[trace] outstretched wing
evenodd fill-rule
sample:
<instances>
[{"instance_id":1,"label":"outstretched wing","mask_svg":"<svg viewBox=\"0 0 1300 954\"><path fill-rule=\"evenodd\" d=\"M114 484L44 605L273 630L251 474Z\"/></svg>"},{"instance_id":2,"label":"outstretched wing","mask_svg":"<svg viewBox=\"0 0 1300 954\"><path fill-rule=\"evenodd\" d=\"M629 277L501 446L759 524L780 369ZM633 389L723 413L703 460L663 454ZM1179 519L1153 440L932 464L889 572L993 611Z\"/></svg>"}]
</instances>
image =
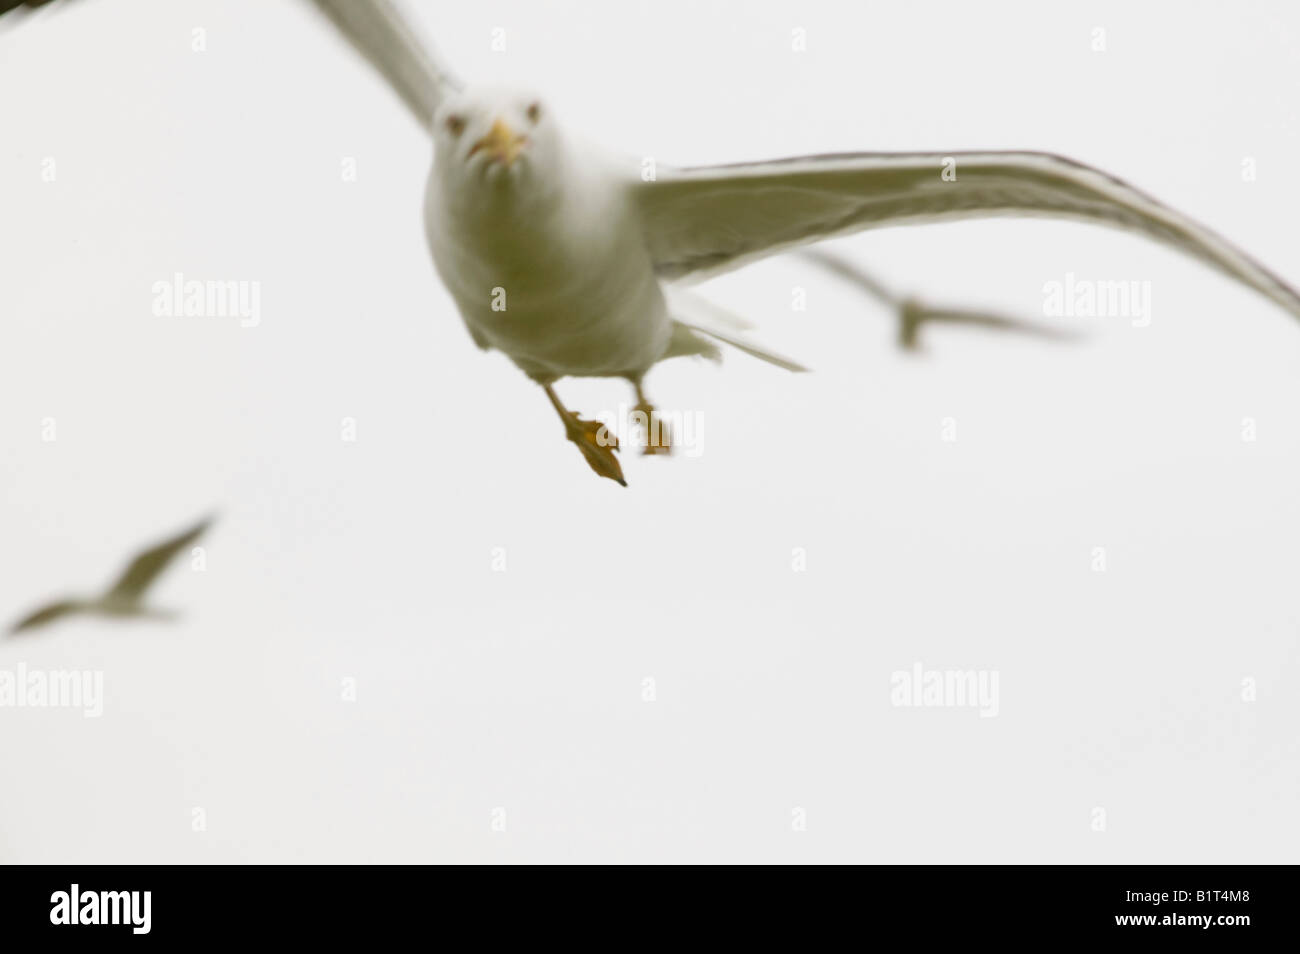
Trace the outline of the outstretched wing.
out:
<instances>
[{"instance_id":1,"label":"outstretched wing","mask_svg":"<svg viewBox=\"0 0 1300 954\"><path fill-rule=\"evenodd\" d=\"M420 124L429 132L435 110L448 91L461 89L462 84L441 61L430 44L424 41L393 0L309 0L335 26L343 36L385 79L398 94ZM43 6L52 0L0 0L0 15L17 8Z\"/></svg>"},{"instance_id":2,"label":"outstretched wing","mask_svg":"<svg viewBox=\"0 0 1300 954\"><path fill-rule=\"evenodd\" d=\"M13 625L10 630L11 635L46 625L66 615L80 611L83 607L79 601L71 600L64 600L47 605L33 612Z\"/></svg>"},{"instance_id":3,"label":"outstretched wing","mask_svg":"<svg viewBox=\"0 0 1300 954\"><path fill-rule=\"evenodd\" d=\"M212 518L204 518L201 522L180 534L138 555L129 565L107 594L108 599L132 601L139 599L154 580L166 567L176 555L194 543L210 525Z\"/></svg>"},{"instance_id":4,"label":"outstretched wing","mask_svg":"<svg viewBox=\"0 0 1300 954\"><path fill-rule=\"evenodd\" d=\"M679 169L659 169L655 181L637 181L630 187L642 219L646 241L659 274L666 278L705 277L771 254L823 239L876 227L933 223L978 217L1035 216L1082 220L1140 233L1182 251L1253 288L1300 318L1300 294L1266 267L1207 228L1118 179L1086 165L1051 154L1031 152L960 152L903 154L873 153L815 156L766 162Z\"/></svg>"},{"instance_id":5,"label":"outstretched wing","mask_svg":"<svg viewBox=\"0 0 1300 954\"><path fill-rule=\"evenodd\" d=\"M448 91L460 89L461 84L438 59L429 44L421 39L417 31L391 0L312 0L315 6L333 23L348 42L386 79L426 131L430 131L435 110Z\"/></svg>"},{"instance_id":6,"label":"outstretched wing","mask_svg":"<svg viewBox=\"0 0 1300 954\"><path fill-rule=\"evenodd\" d=\"M21 7L33 8L43 6L51 0L0 0L0 15Z\"/></svg>"}]
</instances>

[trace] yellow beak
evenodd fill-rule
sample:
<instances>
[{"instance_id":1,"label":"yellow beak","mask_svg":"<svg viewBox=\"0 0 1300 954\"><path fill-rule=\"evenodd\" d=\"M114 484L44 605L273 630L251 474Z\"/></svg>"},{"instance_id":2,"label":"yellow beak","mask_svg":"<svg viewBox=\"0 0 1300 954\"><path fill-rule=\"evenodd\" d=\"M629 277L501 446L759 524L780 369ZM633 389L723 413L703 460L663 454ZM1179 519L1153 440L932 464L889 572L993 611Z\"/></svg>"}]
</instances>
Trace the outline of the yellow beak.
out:
<instances>
[{"instance_id":1,"label":"yellow beak","mask_svg":"<svg viewBox=\"0 0 1300 954\"><path fill-rule=\"evenodd\" d=\"M488 150L489 154L503 162L508 166L512 164L521 152L528 137L516 133L501 119L497 117L486 136L476 142L470 152L471 156L481 150Z\"/></svg>"}]
</instances>

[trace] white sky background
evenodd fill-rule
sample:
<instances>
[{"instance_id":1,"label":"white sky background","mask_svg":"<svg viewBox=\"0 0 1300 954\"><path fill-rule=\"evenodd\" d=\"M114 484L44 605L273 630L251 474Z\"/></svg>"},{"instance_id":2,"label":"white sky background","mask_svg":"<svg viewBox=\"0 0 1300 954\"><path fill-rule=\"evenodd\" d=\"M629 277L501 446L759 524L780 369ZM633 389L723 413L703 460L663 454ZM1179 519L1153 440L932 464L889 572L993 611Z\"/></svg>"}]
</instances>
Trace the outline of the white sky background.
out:
<instances>
[{"instance_id":1,"label":"white sky background","mask_svg":"<svg viewBox=\"0 0 1300 954\"><path fill-rule=\"evenodd\" d=\"M302 4L245 0L99 0L36 16L0 35L0 609L7 622L46 597L107 584L133 550L218 507L202 575L179 563L155 590L156 601L187 612L179 626L73 621L28 640L0 642L0 668L103 669L106 713L0 708L0 860L25 862L264 861L893 861L1186 862L1295 861L1297 845L1300 522L1300 326L1267 301L1161 246L1084 225L1008 221L873 232L837 245L900 291L1042 319L1043 283L1065 278L1151 281L1153 321L1076 320L1086 339L1074 346L932 328L923 357L899 354L890 317L871 300L793 258L758 264L701 290L762 324L764 340L817 369L796 377L732 352L723 367L676 360L648 378L657 402L703 420L702 455L655 459L623 454L628 490L590 473L539 390L501 356L477 352L431 268L419 220L430 148L397 99ZM1299 283L1300 9L1284 2L1109 4L592 3L416 3L425 30L467 80L537 87L564 123L620 150L670 163L710 163L843 150L1041 148L1095 163L1206 222ZM1000 714L890 706L890 674L914 665L999 672ZM151 285L174 274L262 283L262 322L153 316ZM561 394L588 417L629 402L623 381L562 382ZM357 679L357 702L339 701L342 678ZM359 181L341 181L342 158L356 157ZM792 28L807 29L808 51L791 52ZM1108 572L1092 572L1093 547L1106 547ZM790 310L793 287L807 289L807 312ZM356 443L339 439L345 416L357 419ZM492 572L492 548L506 548L507 572ZM1242 158L1256 159L1258 181L1242 182ZM794 547L806 548L807 572L791 572ZM492 28L506 29L506 52L490 50ZM940 440L943 418L956 419L957 442Z\"/></svg>"}]
</instances>

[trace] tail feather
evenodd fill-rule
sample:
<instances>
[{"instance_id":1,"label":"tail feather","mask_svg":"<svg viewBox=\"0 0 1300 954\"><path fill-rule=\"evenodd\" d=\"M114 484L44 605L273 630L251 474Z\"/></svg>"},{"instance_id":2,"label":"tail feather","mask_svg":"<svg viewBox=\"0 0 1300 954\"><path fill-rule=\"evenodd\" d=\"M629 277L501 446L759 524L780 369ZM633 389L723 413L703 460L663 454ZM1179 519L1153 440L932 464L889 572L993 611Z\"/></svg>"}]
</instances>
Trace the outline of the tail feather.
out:
<instances>
[{"instance_id":1,"label":"tail feather","mask_svg":"<svg viewBox=\"0 0 1300 954\"><path fill-rule=\"evenodd\" d=\"M808 372L810 369L784 356L763 347L740 336L724 333L715 329L705 328L683 322L678 318L678 323L715 339L764 361L789 371L799 373Z\"/></svg>"},{"instance_id":2,"label":"tail feather","mask_svg":"<svg viewBox=\"0 0 1300 954\"><path fill-rule=\"evenodd\" d=\"M704 337L694 329L679 321L674 320L668 347L661 360L675 357L690 356L702 357L719 363L722 359L721 351L714 342Z\"/></svg>"},{"instance_id":3,"label":"tail feather","mask_svg":"<svg viewBox=\"0 0 1300 954\"><path fill-rule=\"evenodd\" d=\"M808 372L808 368L747 338L743 332L754 327L752 323L697 295L678 288L666 289L675 321L673 338L667 357L683 354L700 354L715 360L721 360L717 347L699 337L704 335L735 348L761 360L793 372Z\"/></svg>"}]
</instances>

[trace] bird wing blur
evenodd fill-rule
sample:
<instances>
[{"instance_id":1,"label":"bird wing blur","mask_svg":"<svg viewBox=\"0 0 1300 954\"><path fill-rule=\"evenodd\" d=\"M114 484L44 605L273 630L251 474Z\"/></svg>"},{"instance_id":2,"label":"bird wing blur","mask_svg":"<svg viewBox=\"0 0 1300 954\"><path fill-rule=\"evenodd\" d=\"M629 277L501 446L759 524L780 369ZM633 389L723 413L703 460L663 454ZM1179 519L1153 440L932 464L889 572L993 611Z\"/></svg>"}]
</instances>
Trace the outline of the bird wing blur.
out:
<instances>
[{"instance_id":1,"label":"bird wing blur","mask_svg":"<svg viewBox=\"0 0 1300 954\"><path fill-rule=\"evenodd\" d=\"M460 89L462 85L436 56L431 46L420 38L394 5L386 0L312 0L316 7L336 26L339 31L390 84L420 124L428 131L437 107L448 91Z\"/></svg>"},{"instance_id":2,"label":"bird wing blur","mask_svg":"<svg viewBox=\"0 0 1300 954\"><path fill-rule=\"evenodd\" d=\"M62 600L42 607L15 623L10 630L10 634L16 634L41 627L65 616L81 611L84 606L77 600Z\"/></svg>"},{"instance_id":3,"label":"bird wing blur","mask_svg":"<svg viewBox=\"0 0 1300 954\"><path fill-rule=\"evenodd\" d=\"M830 273L863 290L899 313L898 345L904 350L916 350L920 348L919 334L922 324L964 325L994 332L1010 333L1058 341L1077 340L1078 332L1067 328L1028 322L981 309L935 306L928 306L912 298L899 296L884 286L856 263L822 246L813 246L800 250L800 256L805 260L815 263Z\"/></svg>"},{"instance_id":4,"label":"bird wing blur","mask_svg":"<svg viewBox=\"0 0 1300 954\"><path fill-rule=\"evenodd\" d=\"M205 518L195 526L139 554L130 564L105 595L109 599L127 601L138 601L145 591L179 553L195 542L210 526L211 518Z\"/></svg>"},{"instance_id":5,"label":"bird wing blur","mask_svg":"<svg viewBox=\"0 0 1300 954\"><path fill-rule=\"evenodd\" d=\"M43 6L52 1L50 0L0 0L0 16L10 11L22 8L32 9Z\"/></svg>"},{"instance_id":6,"label":"bird wing blur","mask_svg":"<svg viewBox=\"0 0 1300 954\"><path fill-rule=\"evenodd\" d=\"M1040 152L955 152L902 154L872 153L816 156L722 166L658 170L655 181L635 180L632 187L657 272L666 279L702 279L775 253L836 236L878 227L1004 216L1032 216L1081 220L1135 232L1180 250L1265 295L1292 314L1300 318L1300 294L1262 264L1209 229L1116 178L1073 160Z\"/></svg>"}]
</instances>

